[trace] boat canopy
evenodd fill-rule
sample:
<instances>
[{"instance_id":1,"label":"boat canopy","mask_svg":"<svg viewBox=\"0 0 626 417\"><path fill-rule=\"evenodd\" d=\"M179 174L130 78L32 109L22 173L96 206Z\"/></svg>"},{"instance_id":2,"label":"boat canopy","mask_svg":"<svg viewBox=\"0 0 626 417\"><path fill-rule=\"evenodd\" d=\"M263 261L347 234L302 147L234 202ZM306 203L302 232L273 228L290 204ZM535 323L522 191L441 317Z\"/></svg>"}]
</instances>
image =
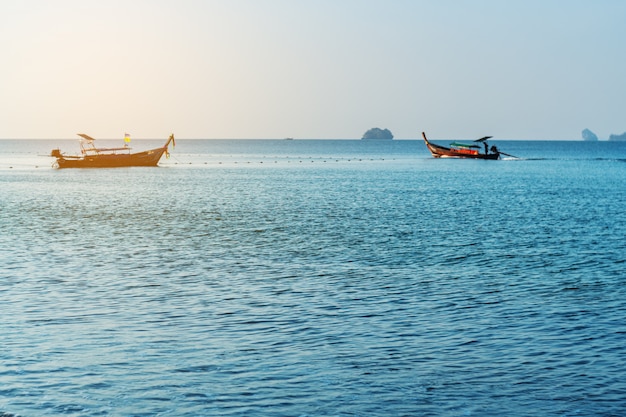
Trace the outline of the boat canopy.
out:
<instances>
[{"instance_id":1,"label":"boat canopy","mask_svg":"<svg viewBox=\"0 0 626 417\"><path fill-rule=\"evenodd\" d=\"M81 133L80 133L77 135L89 141L94 141L95 139L85 134Z\"/></svg>"},{"instance_id":2,"label":"boat canopy","mask_svg":"<svg viewBox=\"0 0 626 417\"><path fill-rule=\"evenodd\" d=\"M480 149L481 147L477 145L460 143L458 142L453 142L449 145L451 146L463 148L473 148Z\"/></svg>"}]
</instances>

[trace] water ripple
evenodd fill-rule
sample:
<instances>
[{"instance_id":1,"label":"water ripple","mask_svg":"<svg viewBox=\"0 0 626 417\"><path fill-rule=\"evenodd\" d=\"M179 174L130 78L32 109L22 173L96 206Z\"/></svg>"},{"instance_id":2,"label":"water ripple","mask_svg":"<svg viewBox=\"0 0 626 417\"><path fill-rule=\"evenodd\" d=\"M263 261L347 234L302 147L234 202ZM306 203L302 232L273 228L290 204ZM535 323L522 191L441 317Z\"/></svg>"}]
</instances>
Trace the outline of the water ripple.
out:
<instances>
[{"instance_id":1,"label":"water ripple","mask_svg":"<svg viewBox=\"0 0 626 417\"><path fill-rule=\"evenodd\" d=\"M519 415L622 415L626 409L624 376L626 289L621 283L625 258L623 191L624 167L607 161L525 161L508 165L460 164L449 161L405 162L387 159L359 163L309 164L304 168L244 166L57 172L44 174L17 171L2 179L0 222L6 231L0 235L1 275L3 349L0 353L0 415L184 415L367 415L482 416ZM473 186L461 185L469 177Z\"/></svg>"}]
</instances>

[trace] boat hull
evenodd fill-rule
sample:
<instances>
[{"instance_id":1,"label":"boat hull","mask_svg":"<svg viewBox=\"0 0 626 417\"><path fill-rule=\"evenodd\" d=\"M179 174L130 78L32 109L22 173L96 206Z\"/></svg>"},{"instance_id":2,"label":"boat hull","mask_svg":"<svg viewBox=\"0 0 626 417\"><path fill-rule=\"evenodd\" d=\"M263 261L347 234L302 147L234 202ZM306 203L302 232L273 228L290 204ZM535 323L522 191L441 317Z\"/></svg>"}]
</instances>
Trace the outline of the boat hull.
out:
<instances>
[{"instance_id":1,"label":"boat hull","mask_svg":"<svg viewBox=\"0 0 626 417\"><path fill-rule=\"evenodd\" d=\"M147 151L131 154L116 154L94 155L78 157L66 156L57 157L57 163L59 168L98 168L121 167L146 166L156 166L166 149L164 148L158 148Z\"/></svg>"},{"instance_id":2,"label":"boat hull","mask_svg":"<svg viewBox=\"0 0 626 417\"><path fill-rule=\"evenodd\" d=\"M470 153L458 151L454 149L431 143L426 137L424 133L422 133L425 142L427 147L431 153L435 158L458 158L473 159L496 160L500 158L500 153L497 152L495 153L484 154L480 153Z\"/></svg>"}]
</instances>

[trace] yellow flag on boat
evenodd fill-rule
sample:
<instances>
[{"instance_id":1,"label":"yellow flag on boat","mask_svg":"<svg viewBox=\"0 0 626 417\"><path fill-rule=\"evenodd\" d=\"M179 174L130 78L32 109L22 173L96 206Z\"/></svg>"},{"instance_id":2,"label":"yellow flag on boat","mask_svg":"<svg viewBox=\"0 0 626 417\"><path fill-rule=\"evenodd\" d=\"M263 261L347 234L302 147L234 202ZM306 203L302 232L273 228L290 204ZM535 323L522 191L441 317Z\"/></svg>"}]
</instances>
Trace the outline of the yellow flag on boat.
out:
<instances>
[{"instance_id":1,"label":"yellow flag on boat","mask_svg":"<svg viewBox=\"0 0 626 417\"><path fill-rule=\"evenodd\" d=\"M124 141L126 144L130 143L131 139L130 138L130 134L126 133L125 134Z\"/></svg>"}]
</instances>

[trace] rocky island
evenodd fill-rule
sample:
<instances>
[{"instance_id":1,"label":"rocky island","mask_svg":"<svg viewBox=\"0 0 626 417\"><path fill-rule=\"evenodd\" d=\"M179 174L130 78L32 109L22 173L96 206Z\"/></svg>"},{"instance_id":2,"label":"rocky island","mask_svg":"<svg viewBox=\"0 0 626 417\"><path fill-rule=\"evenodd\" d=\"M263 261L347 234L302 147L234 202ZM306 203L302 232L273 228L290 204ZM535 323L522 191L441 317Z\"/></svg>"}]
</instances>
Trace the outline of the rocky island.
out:
<instances>
[{"instance_id":1,"label":"rocky island","mask_svg":"<svg viewBox=\"0 0 626 417\"><path fill-rule=\"evenodd\" d=\"M365 132L362 138L362 140L376 139L380 139L389 140L393 139L393 134L388 129L372 128Z\"/></svg>"},{"instance_id":2,"label":"rocky island","mask_svg":"<svg viewBox=\"0 0 626 417\"><path fill-rule=\"evenodd\" d=\"M582 132L582 137L584 141L598 141L598 139L597 135L588 129L584 129Z\"/></svg>"},{"instance_id":3,"label":"rocky island","mask_svg":"<svg viewBox=\"0 0 626 417\"><path fill-rule=\"evenodd\" d=\"M585 141L597 141L599 140L596 134L595 134L591 131L588 129L584 129L582 132L582 139ZM626 132L625 132L620 135L618 134L611 134L608 139L608 141L626 141Z\"/></svg>"},{"instance_id":4,"label":"rocky island","mask_svg":"<svg viewBox=\"0 0 626 417\"><path fill-rule=\"evenodd\" d=\"M626 132L625 132L620 135L612 134L610 135L608 140L611 141L626 141Z\"/></svg>"}]
</instances>

